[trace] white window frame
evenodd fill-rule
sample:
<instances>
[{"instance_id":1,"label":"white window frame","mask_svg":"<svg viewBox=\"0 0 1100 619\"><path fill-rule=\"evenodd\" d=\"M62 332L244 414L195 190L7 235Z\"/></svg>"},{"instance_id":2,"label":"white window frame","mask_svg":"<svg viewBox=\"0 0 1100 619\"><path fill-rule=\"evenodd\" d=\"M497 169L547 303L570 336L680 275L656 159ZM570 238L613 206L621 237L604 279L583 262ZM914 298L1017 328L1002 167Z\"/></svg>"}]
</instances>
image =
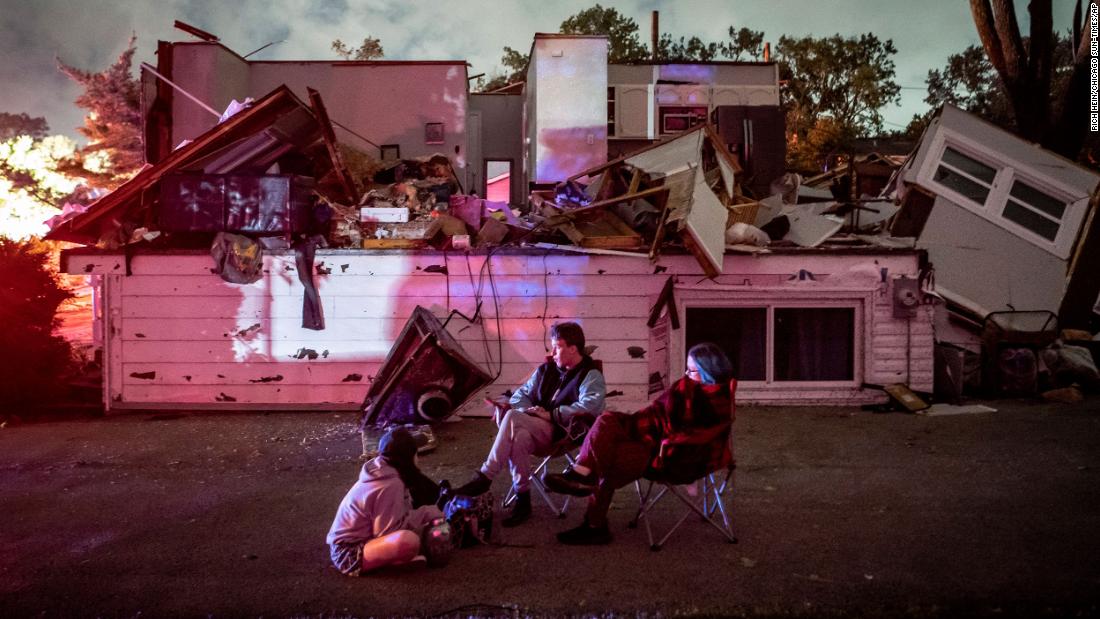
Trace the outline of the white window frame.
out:
<instances>
[{"instance_id":1,"label":"white window frame","mask_svg":"<svg viewBox=\"0 0 1100 619\"><path fill-rule=\"evenodd\" d=\"M841 290L817 290L800 293L789 289L769 291L751 289L733 294L727 291L677 291L677 305L684 324L682 328L673 332L670 376L678 377L685 371L687 310L691 308L766 308L765 381L739 380L739 384L748 389L764 391L790 391L847 388L858 388L864 381L866 361L870 352L867 347L871 340L867 318L871 311L872 298L865 291ZM853 376L851 380L835 381L774 381L774 314L776 308L853 308Z\"/></svg>"},{"instance_id":2,"label":"white window frame","mask_svg":"<svg viewBox=\"0 0 1100 619\"><path fill-rule=\"evenodd\" d=\"M1075 190L1022 164L1003 153L996 153L958 132L945 128L940 128L933 140L918 178L920 184L1009 232L1062 259L1068 258L1080 227L1087 199L1075 199ZM1066 204L1055 238L1050 240L1004 216L1012 186L1018 180L1047 195ZM985 204L980 204L933 179L947 147L997 170Z\"/></svg>"}]
</instances>

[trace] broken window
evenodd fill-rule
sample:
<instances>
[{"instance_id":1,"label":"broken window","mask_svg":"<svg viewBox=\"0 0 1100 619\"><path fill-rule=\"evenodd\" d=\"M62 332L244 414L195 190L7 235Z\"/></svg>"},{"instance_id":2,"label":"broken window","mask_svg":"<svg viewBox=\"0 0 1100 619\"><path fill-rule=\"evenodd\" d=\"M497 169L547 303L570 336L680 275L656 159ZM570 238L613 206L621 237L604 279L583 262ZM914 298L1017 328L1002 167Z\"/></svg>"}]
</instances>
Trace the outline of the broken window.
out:
<instances>
[{"instance_id":1,"label":"broken window","mask_svg":"<svg viewBox=\"0 0 1100 619\"><path fill-rule=\"evenodd\" d=\"M685 351L695 344L706 341L714 342L727 353L733 366L735 377L740 381L776 383L803 382L849 383L856 380L856 311L854 306L783 307L776 304L752 307L687 307L686 314Z\"/></svg>"}]
</instances>

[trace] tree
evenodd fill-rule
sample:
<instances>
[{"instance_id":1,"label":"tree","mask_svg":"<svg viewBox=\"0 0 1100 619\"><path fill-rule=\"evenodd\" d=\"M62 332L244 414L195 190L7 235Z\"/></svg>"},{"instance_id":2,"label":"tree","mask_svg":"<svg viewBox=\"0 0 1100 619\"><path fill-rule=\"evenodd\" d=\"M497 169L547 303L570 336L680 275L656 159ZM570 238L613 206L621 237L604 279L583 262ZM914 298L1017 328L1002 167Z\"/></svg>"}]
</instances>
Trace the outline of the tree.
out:
<instances>
[{"instance_id":1,"label":"tree","mask_svg":"<svg viewBox=\"0 0 1100 619\"><path fill-rule=\"evenodd\" d=\"M1033 0L1029 3L1030 35L1026 40L1021 34L1013 2L1009 0L970 0L971 12L984 50L991 65L1000 79L1012 110L1017 132L1024 138L1036 142L1053 151L1071 158L1077 158L1087 136L1088 90L1089 36L1071 35L1072 65L1064 74L1064 84L1054 90L1056 36L1054 32L1051 0ZM1082 23L1081 4L1078 0L1074 26Z\"/></svg>"},{"instance_id":2,"label":"tree","mask_svg":"<svg viewBox=\"0 0 1100 619\"><path fill-rule=\"evenodd\" d=\"M740 60L743 53L754 59L758 59L762 53L764 31L756 31L743 27L735 31L734 27L730 26L728 30L730 41L721 45L721 50L724 57L734 60Z\"/></svg>"},{"instance_id":3,"label":"tree","mask_svg":"<svg viewBox=\"0 0 1100 619\"><path fill-rule=\"evenodd\" d=\"M529 55L521 53L507 46L505 46L501 62L509 72L503 74L497 73L486 82L480 84L480 89L484 91L491 91L508 85L517 82L524 82L526 77L525 73L529 59Z\"/></svg>"},{"instance_id":4,"label":"tree","mask_svg":"<svg viewBox=\"0 0 1100 619\"><path fill-rule=\"evenodd\" d=\"M926 79L927 95L924 100L932 108L925 115L917 117L914 121L921 131L935 111L946 102L982 117L1010 131L1018 131L1011 102L1003 83L981 46L971 45L961 52L950 55L945 68L930 70ZM1052 75L1051 92L1059 92L1066 88L1073 71L1073 51L1070 39L1055 32L1052 56ZM1063 101L1053 100L1051 110L1052 115L1057 116L1061 112ZM1030 41L1026 37L1023 42L1026 49Z\"/></svg>"},{"instance_id":5,"label":"tree","mask_svg":"<svg viewBox=\"0 0 1100 619\"><path fill-rule=\"evenodd\" d=\"M569 17L561 23L559 31L565 34L594 35L604 35L608 37L609 48L607 61L614 63L644 60L650 56L649 51L639 38L638 25L634 20L623 15L613 8L604 8L599 3L594 6Z\"/></svg>"},{"instance_id":6,"label":"tree","mask_svg":"<svg viewBox=\"0 0 1100 619\"><path fill-rule=\"evenodd\" d=\"M0 331L0 348L6 352L0 356L0 401L16 410L27 406L40 405L60 395L59 384L72 366L71 351L67 341L52 334L59 321L56 314L58 306L72 295L62 287L56 274L49 266L51 246L38 240L16 241L0 238L0 320L4 326Z\"/></svg>"},{"instance_id":7,"label":"tree","mask_svg":"<svg viewBox=\"0 0 1100 619\"><path fill-rule=\"evenodd\" d=\"M851 137L835 118L826 115L815 119L804 135L793 134L788 142L787 159L788 168L804 174L815 175L832 167L834 157L843 154L850 144Z\"/></svg>"},{"instance_id":8,"label":"tree","mask_svg":"<svg viewBox=\"0 0 1100 619\"><path fill-rule=\"evenodd\" d=\"M56 171L75 155L76 143L64 136L52 136L36 140L27 134L0 143L0 236L15 239L22 239L44 233L43 221L55 213L77 188L77 181Z\"/></svg>"},{"instance_id":9,"label":"tree","mask_svg":"<svg viewBox=\"0 0 1100 619\"><path fill-rule=\"evenodd\" d=\"M88 140L88 144L76 151L71 159L59 165L58 170L73 178L81 178L91 185L105 189L112 190L133 176L145 162L140 119L140 84L131 74L132 58L136 50L136 37L131 37L128 45L113 65L99 73L84 71L58 61L59 70L81 85L84 91L75 101L78 106L87 110L84 126L78 129Z\"/></svg>"},{"instance_id":10,"label":"tree","mask_svg":"<svg viewBox=\"0 0 1100 619\"><path fill-rule=\"evenodd\" d=\"M926 79L927 95L924 100L935 110L946 102L981 116L1001 126L1009 126L1012 122L1011 110L1004 92L1003 86L981 47L970 45L963 52L949 56L947 65L941 70L930 70Z\"/></svg>"},{"instance_id":11,"label":"tree","mask_svg":"<svg viewBox=\"0 0 1100 619\"><path fill-rule=\"evenodd\" d=\"M345 60L356 61L364 61L380 59L384 57L384 52L380 39L367 36L363 41L359 48L349 48L340 38L333 41L331 46L334 52Z\"/></svg>"},{"instance_id":12,"label":"tree","mask_svg":"<svg viewBox=\"0 0 1100 619\"><path fill-rule=\"evenodd\" d=\"M25 113L15 114L0 112L0 143L21 136L27 136L33 139L45 137L49 129L45 118L39 117L31 117Z\"/></svg>"},{"instance_id":13,"label":"tree","mask_svg":"<svg viewBox=\"0 0 1100 619\"><path fill-rule=\"evenodd\" d=\"M897 51L891 40L880 41L874 34L867 33L856 37L842 37L838 34L824 38L805 37L795 38L784 36L779 39L777 53L781 76L787 83L782 95L788 112L788 131L802 140L820 117L828 116L835 121L837 129L845 140L876 134L882 130L881 107L899 100L900 87L894 82L895 66L892 57Z\"/></svg>"},{"instance_id":14,"label":"tree","mask_svg":"<svg viewBox=\"0 0 1100 619\"><path fill-rule=\"evenodd\" d=\"M669 62L708 62L714 59L720 52L720 44L713 42L704 42L699 37L693 36L687 39L681 37L676 41L669 34L662 34L658 40L658 60Z\"/></svg>"}]
</instances>

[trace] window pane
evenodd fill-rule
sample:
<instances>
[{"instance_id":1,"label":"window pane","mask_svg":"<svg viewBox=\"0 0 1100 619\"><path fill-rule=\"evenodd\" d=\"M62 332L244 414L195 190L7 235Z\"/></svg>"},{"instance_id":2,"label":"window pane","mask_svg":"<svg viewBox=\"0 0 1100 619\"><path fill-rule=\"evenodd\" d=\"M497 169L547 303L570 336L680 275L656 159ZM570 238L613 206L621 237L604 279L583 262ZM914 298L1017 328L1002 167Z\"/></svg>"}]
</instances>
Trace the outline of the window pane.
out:
<instances>
[{"instance_id":1,"label":"window pane","mask_svg":"<svg viewBox=\"0 0 1100 619\"><path fill-rule=\"evenodd\" d=\"M1019 181L1015 181L1011 190L1011 196L1021 202L1032 207L1037 210L1047 214L1056 219L1061 220L1067 205L1063 202L1044 193L1026 184Z\"/></svg>"},{"instance_id":2,"label":"window pane","mask_svg":"<svg viewBox=\"0 0 1100 619\"><path fill-rule=\"evenodd\" d=\"M776 381L845 381L854 379L854 334L855 312L853 308L775 308L775 324L774 377Z\"/></svg>"},{"instance_id":3,"label":"window pane","mask_svg":"<svg viewBox=\"0 0 1100 619\"><path fill-rule=\"evenodd\" d=\"M988 184L992 184L997 170L969 157L952 148L947 147L941 160L979 180L983 181Z\"/></svg>"},{"instance_id":4,"label":"window pane","mask_svg":"<svg viewBox=\"0 0 1100 619\"><path fill-rule=\"evenodd\" d=\"M1020 225L1048 240L1053 241L1057 238L1059 224L1010 199L1007 203L1003 213L1003 217Z\"/></svg>"},{"instance_id":5,"label":"window pane","mask_svg":"<svg viewBox=\"0 0 1100 619\"><path fill-rule=\"evenodd\" d=\"M944 166L940 166L937 170L934 176L934 180L947 187L980 204L984 204L989 192L989 188L981 185Z\"/></svg>"},{"instance_id":6,"label":"window pane","mask_svg":"<svg viewBox=\"0 0 1100 619\"><path fill-rule=\"evenodd\" d=\"M735 378L744 381L762 381L766 379L766 330L767 308L687 308L685 342L687 349L696 344L708 341L715 343L730 357Z\"/></svg>"}]
</instances>

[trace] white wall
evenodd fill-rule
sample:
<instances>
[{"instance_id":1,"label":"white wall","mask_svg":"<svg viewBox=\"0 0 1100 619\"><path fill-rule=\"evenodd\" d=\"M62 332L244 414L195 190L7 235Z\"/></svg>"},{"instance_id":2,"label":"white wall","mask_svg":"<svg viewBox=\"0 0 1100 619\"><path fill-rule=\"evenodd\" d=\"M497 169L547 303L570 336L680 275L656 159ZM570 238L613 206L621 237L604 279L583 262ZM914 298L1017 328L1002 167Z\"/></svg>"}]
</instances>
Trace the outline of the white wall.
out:
<instances>
[{"instance_id":1,"label":"white wall","mask_svg":"<svg viewBox=\"0 0 1100 619\"><path fill-rule=\"evenodd\" d=\"M536 35L528 72L529 81L526 87L529 94L526 113L531 142L529 146L529 180L536 182L557 182L585 169L604 163L607 157L607 39L602 37L555 35Z\"/></svg>"},{"instance_id":2,"label":"white wall","mask_svg":"<svg viewBox=\"0 0 1100 619\"><path fill-rule=\"evenodd\" d=\"M882 400L881 392L857 389L860 381L879 383L906 382L919 391L932 389L932 331L926 311L910 322L892 318L889 286L881 282L880 269L886 269L889 277L917 274L916 253L874 255L810 253L761 257L726 255L725 274L710 284L691 256L663 256L660 274L646 258L569 254L512 253L491 258L492 280L483 266L485 257L435 253L321 250L316 264L332 273L316 276L326 320L326 330L301 329L302 290L291 255L266 256L264 279L252 285L230 285L211 272L210 256L200 252L134 256L131 276L125 276L124 256L85 252L66 255L67 272L104 274L106 397L111 408L239 408L340 409L357 407L413 308L419 303L443 319L451 308L473 317L478 289L481 293L483 324L473 325L456 316L447 327L469 354L495 373L502 359L500 379L482 393L495 394L520 382L545 355L546 331L554 321L579 320L604 367L610 389L623 392L610 405L627 410L647 401L650 350L643 359L631 356L628 347L648 348L647 316L669 274L677 277L681 306L690 297L730 301L760 299L853 302L859 306L855 385L843 386L743 386L738 397L743 402L853 404ZM683 329L673 332L670 376L682 372ZM813 271L816 281L790 280L801 268ZM447 274L424 271L431 265L447 266ZM316 351L317 359L299 358L303 349Z\"/></svg>"}]
</instances>

